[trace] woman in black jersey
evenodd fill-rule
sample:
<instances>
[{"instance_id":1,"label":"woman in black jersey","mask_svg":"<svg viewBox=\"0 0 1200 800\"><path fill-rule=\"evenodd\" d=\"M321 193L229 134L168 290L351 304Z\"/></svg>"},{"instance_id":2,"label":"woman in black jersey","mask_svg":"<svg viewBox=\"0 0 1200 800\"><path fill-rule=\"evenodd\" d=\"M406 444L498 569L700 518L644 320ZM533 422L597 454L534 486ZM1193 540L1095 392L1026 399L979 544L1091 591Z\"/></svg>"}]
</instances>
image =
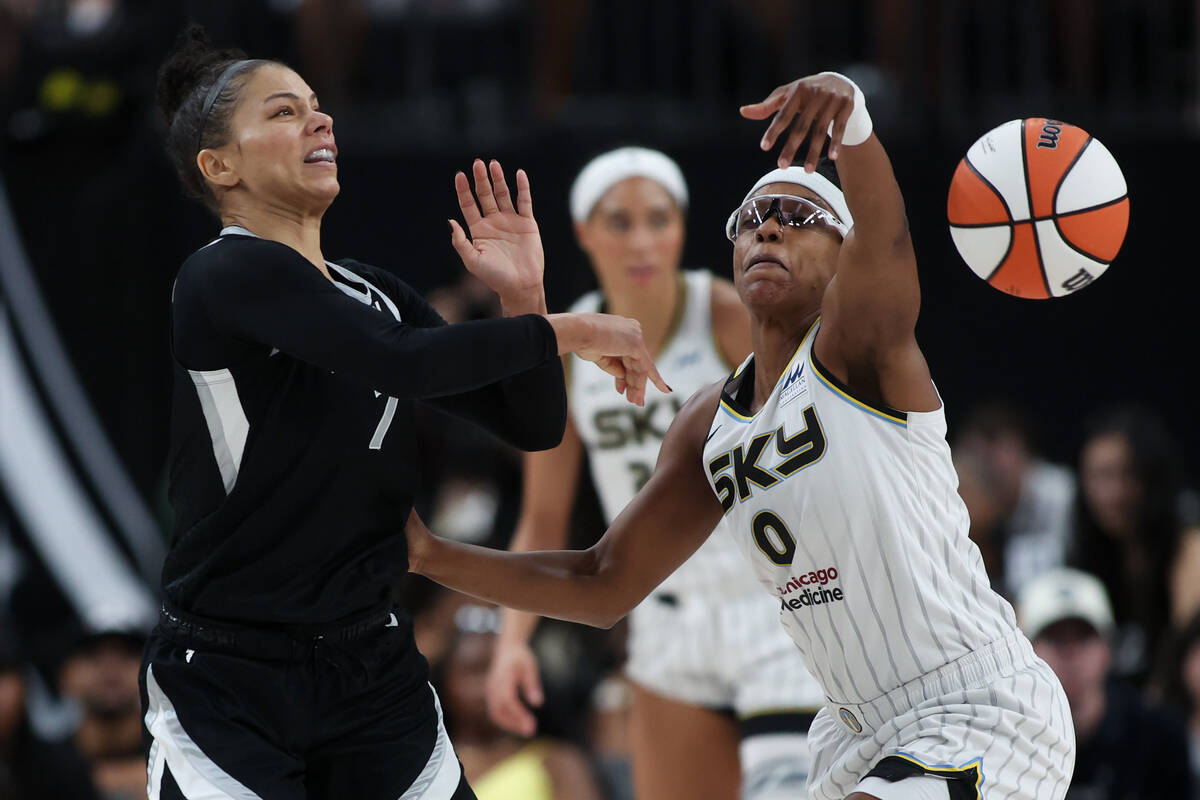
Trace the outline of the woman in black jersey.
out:
<instances>
[{"instance_id":1,"label":"woman in black jersey","mask_svg":"<svg viewBox=\"0 0 1200 800\"><path fill-rule=\"evenodd\" d=\"M629 399L640 404L647 378L661 384L635 322L605 315L546 315L542 284L542 252L525 173L518 172L515 199L498 164L474 163L474 194L465 175L456 175L456 189L470 235L454 223L452 242L469 269L499 293L506 318L447 326L416 292L385 270L352 261L327 262L320 248L320 219L339 191L332 121L302 78L282 64L212 50L200 30L191 28L159 73L159 101L169 120L168 149L186 188L223 220L220 236L185 260L172 293L172 347L176 364L170 461L170 492L176 528L163 572L163 612L146 650L142 673L150 798L331 798L444 800L473 797L448 738L406 615L389 604L389 587L408 565L403 531L419 472L412 428L413 403L423 399L484 427L522 449L546 449L559 443L565 422L564 384L558 355L571 350L603 364Z\"/></svg>"}]
</instances>

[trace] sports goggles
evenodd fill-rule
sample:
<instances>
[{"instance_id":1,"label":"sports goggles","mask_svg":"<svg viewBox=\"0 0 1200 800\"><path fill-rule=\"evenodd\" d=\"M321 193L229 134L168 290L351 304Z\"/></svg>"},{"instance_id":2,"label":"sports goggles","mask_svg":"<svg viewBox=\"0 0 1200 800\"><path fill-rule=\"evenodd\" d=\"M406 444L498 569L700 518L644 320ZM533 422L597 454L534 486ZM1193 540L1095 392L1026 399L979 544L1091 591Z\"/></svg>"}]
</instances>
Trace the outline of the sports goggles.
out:
<instances>
[{"instance_id":1,"label":"sports goggles","mask_svg":"<svg viewBox=\"0 0 1200 800\"><path fill-rule=\"evenodd\" d=\"M843 240L848 229L843 222L830 212L808 199L791 195L769 194L756 196L748 200L732 213L728 219L726 229L727 238L734 243L741 233L755 230L774 213L778 218L781 225L797 227L810 226L835 231Z\"/></svg>"}]
</instances>

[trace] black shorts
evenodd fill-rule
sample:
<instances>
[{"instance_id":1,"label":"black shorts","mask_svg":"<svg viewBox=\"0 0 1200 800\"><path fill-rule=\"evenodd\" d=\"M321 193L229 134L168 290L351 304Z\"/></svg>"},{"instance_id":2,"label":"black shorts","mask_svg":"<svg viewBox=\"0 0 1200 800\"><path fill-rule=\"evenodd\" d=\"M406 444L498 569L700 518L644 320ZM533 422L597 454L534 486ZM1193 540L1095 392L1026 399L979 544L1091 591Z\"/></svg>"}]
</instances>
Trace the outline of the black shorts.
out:
<instances>
[{"instance_id":1,"label":"black shorts","mask_svg":"<svg viewBox=\"0 0 1200 800\"><path fill-rule=\"evenodd\" d=\"M416 648L407 616L383 611L331 629L281 632L222 626L166 610L148 641L140 676L151 800L204 797L243 800L475 800L443 726L440 704L427 679L428 666Z\"/></svg>"}]
</instances>

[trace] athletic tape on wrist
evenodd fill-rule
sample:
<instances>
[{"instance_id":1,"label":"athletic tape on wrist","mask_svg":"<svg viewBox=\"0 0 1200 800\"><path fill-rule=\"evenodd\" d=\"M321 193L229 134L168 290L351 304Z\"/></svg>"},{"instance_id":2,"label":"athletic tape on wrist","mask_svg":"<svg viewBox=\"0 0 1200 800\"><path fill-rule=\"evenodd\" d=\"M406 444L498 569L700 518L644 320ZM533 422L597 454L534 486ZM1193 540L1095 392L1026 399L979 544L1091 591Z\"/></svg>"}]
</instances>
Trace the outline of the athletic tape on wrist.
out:
<instances>
[{"instance_id":1,"label":"athletic tape on wrist","mask_svg":"<svg viewBox=\"0 0 1200 800\"><path fill-rule=\"evenodd\" d=\"M836 76L849 83L853 89L853 110L846 122L846 126L842 141L842 145L853 146L861 144L869 138L873 130L873 123L866 109L864 94L858 86L849 78L837 72L827 71L819 74ZM828 134L832 136L835 122L831 122L828 129Z\"/></svg>"}]
</instances>

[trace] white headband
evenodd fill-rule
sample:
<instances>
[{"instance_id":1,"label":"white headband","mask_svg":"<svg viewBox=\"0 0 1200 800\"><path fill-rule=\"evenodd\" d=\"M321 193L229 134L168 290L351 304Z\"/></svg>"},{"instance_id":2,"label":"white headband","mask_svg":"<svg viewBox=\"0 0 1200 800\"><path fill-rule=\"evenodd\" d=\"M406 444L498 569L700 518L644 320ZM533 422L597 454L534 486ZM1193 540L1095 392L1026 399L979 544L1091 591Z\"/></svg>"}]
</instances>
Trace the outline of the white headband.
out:
<instances>
[{"instance_id":1,"label":"white headband","mask_svg":"<svg viewBox=\"0 0 1200 800\"><path fill-rule=\"evenodd\" d=\"M813 191L824 200L848 229L853 227L854 222L841 190L825 177L816 172L809 173L801 166L792 166L785 169L776 169L764 175L757 181L744 198L743 204L763 186L774 183L789 183L801 185Z\"/></svg>"},{"instance_id":2,"label":"white headband","mask_svg":"<svg viewBox=\"0 0 1200 800\"><path fill-rule=\"evenodd\" d=\"M674 161L661 152L639 147L623 147L597 156L584 167L575 180L570 191L570 210L573 219L578 222L586 220L602 196L616 184L630 177L643 177L653 180L663 186L674 199L681 209L686 209L688 202L688 191L682 172Z\"/></svg>"}]
</instances>

